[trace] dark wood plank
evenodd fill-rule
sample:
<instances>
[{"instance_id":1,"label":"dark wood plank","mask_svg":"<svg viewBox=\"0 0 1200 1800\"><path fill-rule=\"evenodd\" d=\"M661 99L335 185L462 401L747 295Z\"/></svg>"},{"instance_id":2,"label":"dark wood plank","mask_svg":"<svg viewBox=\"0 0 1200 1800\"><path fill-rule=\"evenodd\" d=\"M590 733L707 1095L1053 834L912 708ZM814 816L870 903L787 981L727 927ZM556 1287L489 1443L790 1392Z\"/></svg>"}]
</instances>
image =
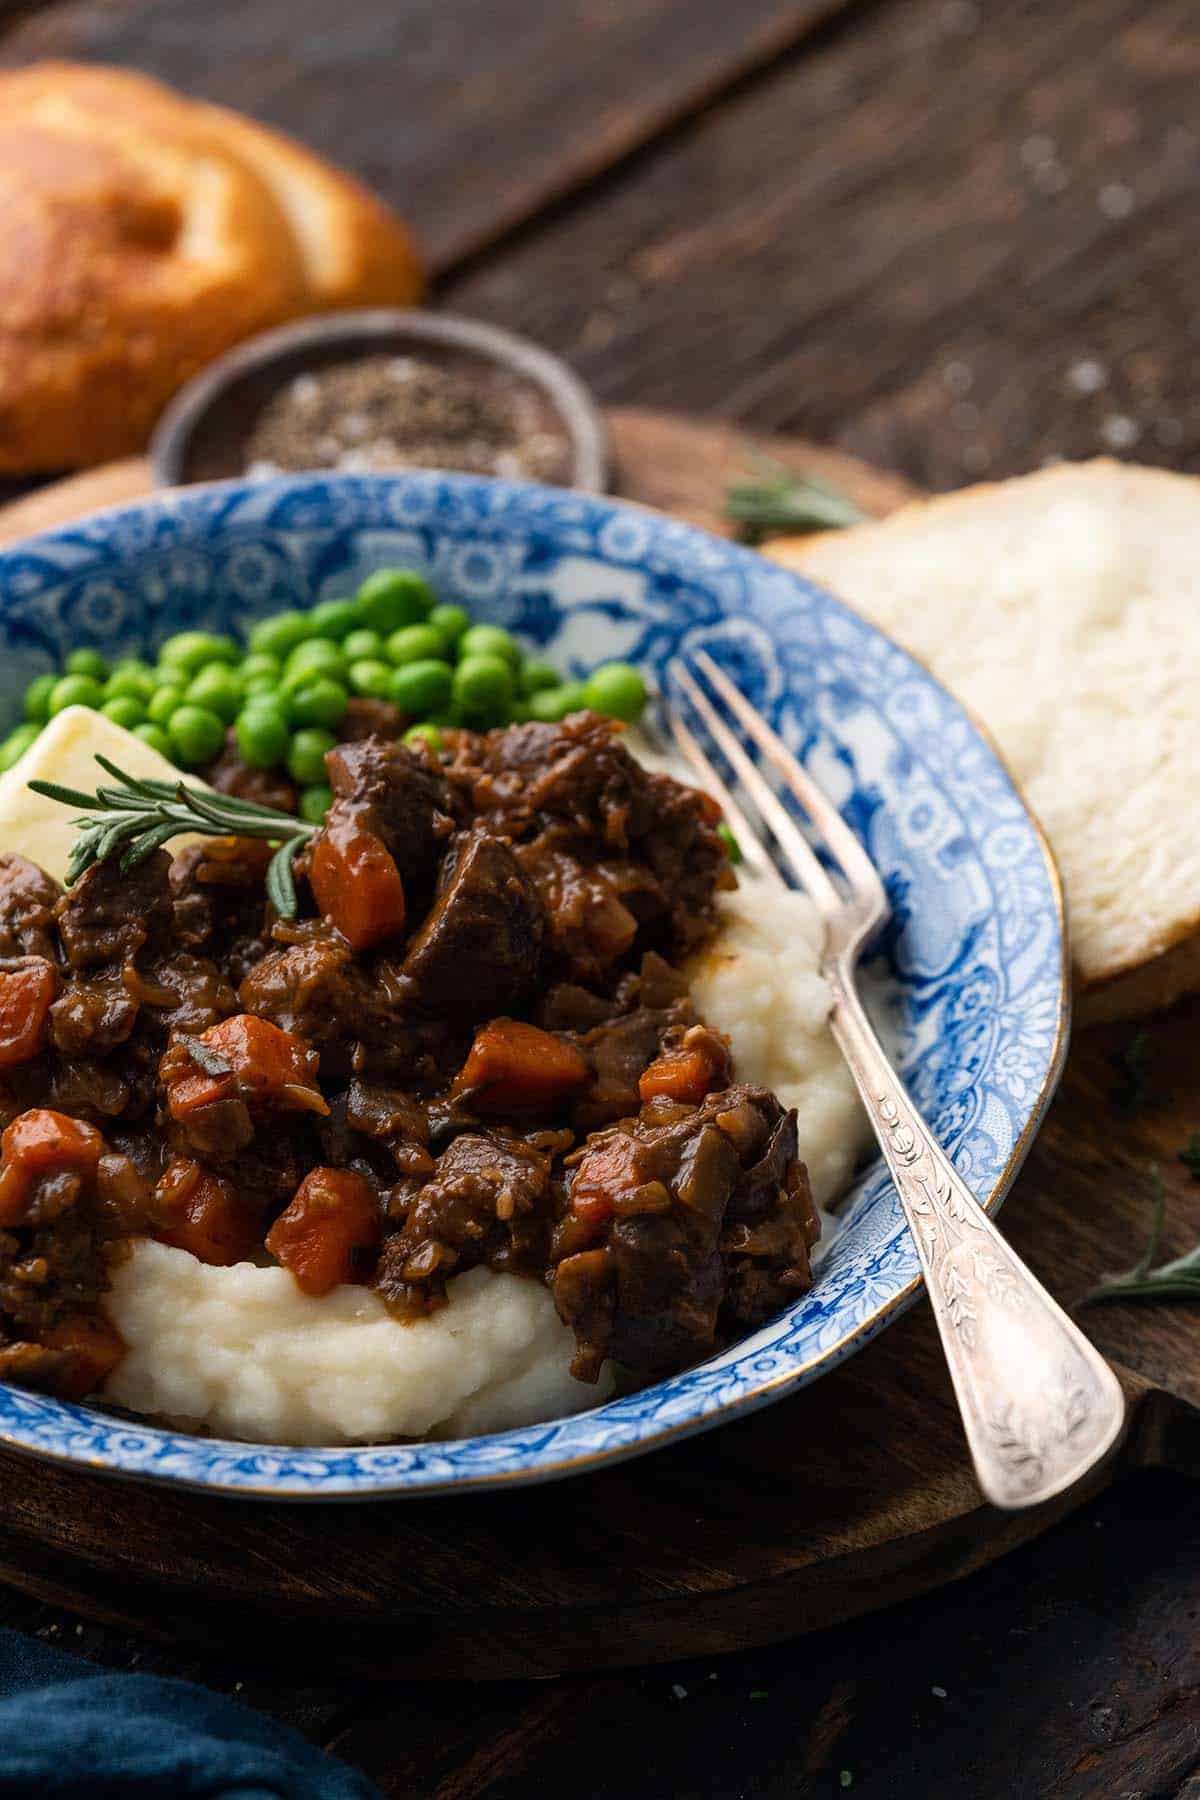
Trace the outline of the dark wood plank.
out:
<instances>
[{"instance_id":1,"label":"dark wood plank","mask_svg":"<svg viewBox=\"0 0 1200 1800\"><path fill-rule=\"evenodd\" d=\"M351 0L333 9L326 0L133 0L64 0L13 26L0 46L8 63L52 56L115 62L142 68L191 92L235 106L299 136L364 177L412 220L432 267L439 270L472 255L613 165L792 46L848 0L739 0L738 6L713 6L706 0L641 0L616 6L600 0L458 0L451 6L440 0Z\"/></svg>"},{"instance_id":2,"label":"dark wood plank","mask_svg":"<svg viewBox=\"0 0 1200 1800\"><path fill-rule=\"evenodd\" d=\"M567 356L608 402L691 409L832 442L938 488L1033 467L1044 457L1120 449L1144 459L1200 468L1200 365L1196 358L1192 272L1200 252L1200 128L1196 116L1195 13L1186 0L1089 0L1088 6L980 5L977 0L894 0L827 30L818 44L638 162L538 233L446 288L449 303L531 332Z\"/></svg>"}]
</instances>

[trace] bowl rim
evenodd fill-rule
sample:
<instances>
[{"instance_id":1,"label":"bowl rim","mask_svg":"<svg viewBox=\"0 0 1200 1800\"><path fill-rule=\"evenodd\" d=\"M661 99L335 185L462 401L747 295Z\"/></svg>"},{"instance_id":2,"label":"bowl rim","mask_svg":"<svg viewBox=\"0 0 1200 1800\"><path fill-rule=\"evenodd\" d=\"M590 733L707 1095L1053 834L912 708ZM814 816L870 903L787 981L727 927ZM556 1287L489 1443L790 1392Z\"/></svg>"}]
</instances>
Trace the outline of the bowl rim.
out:
<instances>
[{"instance_id":1,"label":"bowl rim","mask_svg":"<svg viewBox=\"0 0 1200 1800\"><path fill-rule=\"evenodd\" d=\"M157 488L209 486L248 480L244 471L214 481L188 482L184 471L192 439L203 418L233 383L296 351L370 337L384 341L401 334L425 343L475 351L499 366L516 371L547 396L565 426L570 441L572 464L568 487L593 494L607 493L611 477L611 445L605 417L590 391L563 359L530 339L498 325L454 313L381 307L314 315L253 335L195 374L166 406L151 436L147 454ZM291 478L292 474L335 478L346 471L326 470L287 472L280 478ZM371 472L386 475L412 472L402 464L393 469Z\"/></svg>"},{"instance_id":2,"label":"bowl rim","mask_svg":"<svg viewBox=\"0 0 1200 1800\"><path fill-rule=\"evenodd\" d=\"M15 1434L9 1420L0 1420L0 1447L32 1459L128 1480L245 1500L330 1504L473 1494L552 1481L626 1462L754 1412L802 1385L812 1369L839 1366L908 1309L925 1285L919 1272L845 1336L715 1407L606 1448L593 1448L549 1463L419 1478L394 1473L391 1480L362 1471L311 1485L300 1475L266 1474L262 1485L211 1474L197 1476L122 1463L112 1456L57 1450ZM1063 1072L1070 1038L1072 991L1066 894L1055 854L1044 829L990 733L923 663L829 589L748 549L640 502L606 494L579 494L579 502L611 515L634 514L684 539L717 547L736 562L764 569L861 624L900 655L957 712L1000 769L1039 848L1058 937L1053 1034L1043 1076L1020 1131L984 1205L993 1216L1004 1203L1040 1129ZM346 488L451 482L480 497L486 492L519 500L540 496L568 498L571 490L532 482L483 477L459 471L401 469L366 473L307 471L256 482L243 477L183 485L105 507L79 522L91 527L156 510L185 511L207 499L293 490L332 484ZM143 1432L246 1458L256 1452L320 1459L403 1448L403 1443L297 1446L265 1444L186 1433L142 1418L64 1401L47 1402L79 1419L81 1432L104 1428ZM9 557L78 531L74 521L0 547L0 576ZM458 1444L504 1439L506 1431L446 1442ZM0 1382L0 1390L22 1395L23 1390ZM570 1425L571 1415L546 1425Z\"/></svg>"}]
</instances>

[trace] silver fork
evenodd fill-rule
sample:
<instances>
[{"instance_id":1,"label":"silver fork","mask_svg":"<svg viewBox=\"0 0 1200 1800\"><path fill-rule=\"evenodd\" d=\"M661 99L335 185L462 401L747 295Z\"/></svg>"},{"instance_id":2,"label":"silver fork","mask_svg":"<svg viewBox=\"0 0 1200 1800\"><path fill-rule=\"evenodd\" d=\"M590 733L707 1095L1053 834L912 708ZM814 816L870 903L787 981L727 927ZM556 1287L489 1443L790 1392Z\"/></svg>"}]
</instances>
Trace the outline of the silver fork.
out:
<instances>
[{"instance_id":1,"label":"silver fork","mask_svg":"<svg viewBox=\"0 0 1200 1800\"><path fill-rule=\"evenodd\" d=\"M855 973L863 949L890 914L886 894L874 865L839 813L778 737L705 651L694 651L688 664L677 658L667 670L779 846L783 857L824 918L826 933L823 972L834 997L830 1025L846 1059L896 1186L917 1250L981 1489L991 1502L1008 1510L1032 1506L1071 1487L1112 1448L1122 1430L1125 1400L1112 1370L1007 1243L939 1147L884 1052L857 993ZM677 747L722 804L750 869L765 879L785 886L770 856L675 705L663 708ZM846 884L845 898L710 694L715 696L800 804Z\"/></svg>"}]
</instances>

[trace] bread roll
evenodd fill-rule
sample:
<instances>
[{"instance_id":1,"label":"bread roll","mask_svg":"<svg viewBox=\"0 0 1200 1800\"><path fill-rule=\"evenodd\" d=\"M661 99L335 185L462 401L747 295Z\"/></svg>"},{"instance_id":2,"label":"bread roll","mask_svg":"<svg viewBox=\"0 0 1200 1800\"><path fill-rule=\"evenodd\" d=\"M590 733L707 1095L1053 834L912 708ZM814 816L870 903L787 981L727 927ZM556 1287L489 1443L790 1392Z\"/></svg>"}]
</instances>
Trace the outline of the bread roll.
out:
<instances>
[{"instance_id":1,"label":"bread roll","mask_svg":"<svg viewBox=\"0 0 1200 1800\"><path fill-rule=\"evenodd\" d=\"M0 474L48 471L93 464L141 449L166 401L196 371L251 333L309 313L359 305L412 303L423 285L412 244L401 223L360 185L288 139L224 109L185 98L149 78L126 70L47 62L0 75Z\"/></svg>"},{"instance_id":2,"label":"bread roll","mask_svg":"<svg viewBox=\"0 0 1200 1800\"><path fill-rule=\"evenodd\" d=\"M1200 836L1191 825L1200 774L1200 481L1162 471L1099 460L1056 466L1029 476L907 506L887 519L842 532L773 542L765 552L837 593L921 659L990 731L1046 830L1065 881L1076 979L1077 1021L1135 1017L1200 988Z\"/></svg>"}]
</instances>

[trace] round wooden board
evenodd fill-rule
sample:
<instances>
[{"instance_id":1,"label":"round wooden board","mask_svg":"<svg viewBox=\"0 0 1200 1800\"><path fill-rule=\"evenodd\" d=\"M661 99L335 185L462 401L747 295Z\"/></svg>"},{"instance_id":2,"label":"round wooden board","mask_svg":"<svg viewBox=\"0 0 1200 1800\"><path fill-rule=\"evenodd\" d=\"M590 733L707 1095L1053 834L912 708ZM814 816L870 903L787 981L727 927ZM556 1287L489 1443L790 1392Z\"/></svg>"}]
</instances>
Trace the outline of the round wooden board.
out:
<instances>
[{"instance_id":1,"label":"round wooden board","mask_svg":"<svg viewBox=\"0 0 1200 1800\"><path fill-rule=\"evenodd\" d=\"M99 1620L162 1638L371 1677L523 1677L719 1653L825 1625L926 1590L977 1567L1036 1534L1129 1464L1159 1462L1200 1470L1200 1317L1183 1306L1101 1308L1087 1315L1089 1328L1118 1365L1130 1402L1130 1430L1119 1455L1082 1491L1033 1512L1007 1516L985 1505L973 1481L928 1309L921 1303L855 1359L796 1396L738 1423L603 1473L536 1489L365 1506L287 1506L234 1501L114 1481L0 1454L0 1580ZM1200 1236L1200 1183L1191 1182L1173 1155L1200 1119L1200 1068L1194 1055L1200 1003L1187 1002L1154 1026L1150 1085L1174 1084L1171 1098L1130 1119L1112 1111L1112 1064L1129 1035L1117 1027L1091 1033L1073 1047L1063 1088L1003 1215L1021 1251L1068 1305L1104 1270L1132 1263L1144 1241L1154 1161L1170 1186L1173 1251ZM721 487L745 459L747 439L728 427L625 411L612 417L621 491L715 527ZM43 490L0 513L0 539L145 491L145 465L128 463ZM765 446L790 465L818 468L876 513L912 495L906 483L812 446L780 441Z\"/></svg>"}]
</instances>

